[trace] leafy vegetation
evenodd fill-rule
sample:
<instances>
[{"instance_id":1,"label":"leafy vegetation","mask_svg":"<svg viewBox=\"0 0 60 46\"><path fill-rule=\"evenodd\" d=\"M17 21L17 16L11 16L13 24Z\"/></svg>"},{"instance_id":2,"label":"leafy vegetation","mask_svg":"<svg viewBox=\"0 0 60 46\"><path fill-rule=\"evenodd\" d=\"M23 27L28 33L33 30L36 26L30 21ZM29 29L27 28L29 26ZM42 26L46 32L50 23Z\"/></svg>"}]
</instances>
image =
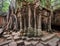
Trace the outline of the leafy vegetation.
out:
<instances>
[{"instance_id":1,"label":"leafy vegetation","mask_svg":"<svg viewBox=\"0 0 60 46\"><path fill-rule=\"evenodd\" d=\"M9 8L9 4L10 4L9 0L5 0L4 2L3 0L3 5L2 10L3 12L7 12L8 8Z\"/></svg>"},{"instance_id":2,"label":"leafy vegetation","mask_svg":"<svg viewBox=\"0 0 60 46\"><path fill-rule=\"evenodd\" d=\"M0 10L3 14L3 12L7 12L9 8L9 4L10 4L9 0L1 0L0 3Z\"/></svg>"},{"instance_id":3,"label":"leafy vegetation","mask_svg":"<svg viewBox=\"0 0 60 46\"><path fill-rule=\"evenodd\" d=\"M60 0L55 1L57 0L48 0L50 1L46 0L41 0L41 6L44 7L48 7L46 6L50 7L55 5L56 4L55 8L58 8L58 4L60 8ZM8 10L10 2L8 1L10 0L2 0L3 2L3 4L1 4L1 3L0 1L0 5L2 5L2 9L0 7L0 11L3 10L1 11L6 12ZM33 3L34 0L25 0L28 2ZM21 4L20 2L25 1L23 0L16 0ZM47 4L47 2L48 2L48 3ZM20 6L21 8L21 5Z\"/></svg>"}]
</instances>

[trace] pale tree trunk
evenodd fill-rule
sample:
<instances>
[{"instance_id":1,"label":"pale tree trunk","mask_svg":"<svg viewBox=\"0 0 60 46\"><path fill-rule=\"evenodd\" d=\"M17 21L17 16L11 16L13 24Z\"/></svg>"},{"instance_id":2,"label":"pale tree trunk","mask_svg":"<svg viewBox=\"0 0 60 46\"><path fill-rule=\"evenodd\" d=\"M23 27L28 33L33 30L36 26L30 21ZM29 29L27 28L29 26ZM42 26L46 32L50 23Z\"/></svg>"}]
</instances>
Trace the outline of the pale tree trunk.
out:
<instances>
[{"instance_id":1,"label":"pale tree trunk","mask_svg":"<svg viewBox=\"0 0 60 46\"><path fill-rule=\"evenodd\" d=\"M31 28L31 9L29 5L28 16L29 16L28 21L29 19L28 24L29 22L28 27L29 28Z\"/></svg>"},{"instance_id":2,"label":"pale tree trunk","mask_svg":"<svg viewBox=\"0 0 60 46\"><path fill-rule=\"evenodd\" d=\"M53 30L51 28L51 18L52 20L51 16L53 15L52 9L51 11L51 15L50 13L49 20L48 31L49 31Z\"/></svg>"},{"instance_id":3,"label":"pale tree trunk","mask_svg":"<svg viewBox=\"0 0 60 46\"><path fill-rule=\"evenodd\" d=\"M22 29L22 17L20 12L20 32Z\"/></svg>"},{"instance_id":4,"label":"pale tree trunk","mask_svg":"<svg viewBox=\"0 0 60 46\"><path fill-rule=\"evenodd\" d=\"M38 30L37 32L36 25L36 18L37 20L36 15L36 11L37 13L36 9L40 4L40 0L35 0L36 6L35 4L34 13L34 18L35 22L34 20L35 24L34 23L35 30L35 34L36 36L38 31L38 36L40 36L41 28L41 15L39 13L39 17L37 21L38 21Z\"/></svg>"},{"instance_id":5,"label":"pale tree trunk","mask_svg":"<svg viewBox=\"0 0 60 46\"><path fill-rule=\"evenodd\" d=\"M12 8L13 6L15 9L16 0L11 0L10 4Z\"/></svg>"},{"instance_id":6,"label":"pale tree trunk","mask_svg":"<svg viewBox=\"0 0 60 46\"><path fill-rule=\"evenodd\" d=\"M41 34L41 14L39 14L38 26L38 36L42 35Z\"/></svg>"},{"instance_id":7,"label":"pale tree trunk","mask_svg":"<svg viewBox=\"0 0 60 46\"><path fill-rule=\"evenodd\" d=\"M24 16L24 33L26 29L26 21Z\"/></svg>"},{"instance_id":8,"label":"pale tree trunk","mask_svg":"<svg viewBox=\"0 0 60 46\"><path fill-rule=\"evenodd\" d=\"M36 7L35 9L36 5L34 8L34 29L35 35L34 33L35 37L37 35L36 32Z\"/></svg>"},{"instance_id":9,"label":"pale tree trunk","mask_svg":"<svg viewBox=\"0 0 60 46\"><path fill-rule=\"evenodd\" d=\"M31 28L32 30L31 23L31 8L29 4L28 6L28 33L29 35ZM33 32L32 31L32 33L33 33Z\"/></svg>"}]
</instances>

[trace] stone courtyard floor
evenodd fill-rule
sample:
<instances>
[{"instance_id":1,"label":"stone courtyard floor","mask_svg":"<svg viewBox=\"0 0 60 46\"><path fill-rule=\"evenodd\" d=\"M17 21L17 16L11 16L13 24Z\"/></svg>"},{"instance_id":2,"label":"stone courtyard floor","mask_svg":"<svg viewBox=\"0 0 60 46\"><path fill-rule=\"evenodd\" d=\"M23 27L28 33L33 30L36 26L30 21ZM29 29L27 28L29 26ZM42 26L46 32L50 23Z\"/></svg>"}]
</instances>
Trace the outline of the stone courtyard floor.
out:
<instances>
[{"instance_id":1,"label":"stone courtyard floor","mask_svg":"<svg viewBox=\"0 0 60 46\"><path fill-rule=\"evenodd\" d=\"M10 37L10 35L5 35L5 37L8 37L8 38L4 38L2 37L0 38L0 45L3 45L3 46L49 46L50 45L50 46L56 46L57 45L57 41L59 41L60 40L60 32L53 32L53 34L51 36L55 34L58 38L55 37L54 35L52 38L49 38L50 36L47 37L43 37L41 42L41 38L35 38L35 37L32 39L32 38L28 38L27 36L26 39L23 36L22 39L18 37L18 38L16 33L15 40L13 40L11 39L12 37ZM43 31L44 36L46 36L49 35L50 33L46 32L46 31ZM60 41L59 43L58 46L60 46ZM45 40L46 38L47 40ZM53 44L55 44L53 45ZM14 34L13 35L14 35ZM27 39L27 40L26 39ZM45 41L44 41L45 40Z\"/></svg>"}]
</instances>

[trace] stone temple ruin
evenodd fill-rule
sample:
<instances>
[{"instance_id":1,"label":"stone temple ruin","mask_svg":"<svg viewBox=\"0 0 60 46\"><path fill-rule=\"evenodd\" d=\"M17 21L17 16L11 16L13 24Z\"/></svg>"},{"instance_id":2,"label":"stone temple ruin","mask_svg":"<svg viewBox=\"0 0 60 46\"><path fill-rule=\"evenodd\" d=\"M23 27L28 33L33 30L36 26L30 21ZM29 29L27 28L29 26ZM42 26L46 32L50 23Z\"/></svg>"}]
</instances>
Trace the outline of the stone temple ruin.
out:
<instances>
[{"instance_id":1,"label":"stone temple ruin","mask_svg":"<svg viewBox=\"0 0 60 46\"><path fill-rule=\"evenodd\" d=\"M21 2L18 1L20 0L16 1L18 0L13 0L12 2L11 0L9 7L9 11L7 15L5 17L4 15L3 21L3 25L1 29L0 27L0 33L1 37L4 37L1 39L4 39L3 42L0 42L0 46L60 46L59 42L60 44L60 41L59 36L58 38L54 32L53 34L53 30L51 28L52 19L53 13L52 9L43 7L40 5L40 1L38 0L36 0L32 3L25 1L25 0ZM47 31L45 32L43 31ZM47 34L46 32L48 32ZM45 33L46 33L46 36L45 34Z\"/></svg>"}]
</instances>

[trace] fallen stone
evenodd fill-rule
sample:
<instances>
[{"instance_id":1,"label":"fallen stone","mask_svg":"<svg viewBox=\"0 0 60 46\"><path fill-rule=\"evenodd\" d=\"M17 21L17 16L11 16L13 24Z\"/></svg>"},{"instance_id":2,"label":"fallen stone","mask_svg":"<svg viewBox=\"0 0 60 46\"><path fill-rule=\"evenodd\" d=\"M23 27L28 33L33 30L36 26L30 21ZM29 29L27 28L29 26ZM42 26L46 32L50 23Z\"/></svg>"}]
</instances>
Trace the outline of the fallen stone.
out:
<instances>
[{"instance_id":1,"label":"fallen stone","mask_svg":"<svg viewBox=\"0 0 60 46\"><path fill-rule=\"evenodd\" d=\"M54 34L50 34L50 35L42 37L41 40L44 41L48 40L54 37L56 35Z\"/></svg>"},{"instance_id":2,"label":"fallen stone","mask_svg":"<svg viewBox=\"0 0 60 46\"><path fill-rule=\"evenodd\" d=\"M24 41L24 42L26 46L32 44L31 42Z\"/></svg>"},{"instance_id":3,"label":"fallen stone","mask_svg":"<svg viewBox=\"0 0 60 46\"><path fill-rule=\"evenodd\" d=\"M58 45L60 46L60 44Z\"/></svg>"},{"instance_id":4,"label":"fallen stone","mask_svg":"<svg viewBox=\"0 0 60 46\"><path fill-rule=\"evenodd\" d=\"M17 46L25 46L25 44L23 40L21 41L17 41Z\"/></svg>"},{"instance_id":5,"label":"fallen stone","mask_svg":"<svg viewBox=\"0 0 60 46\"><path fill-rule=\"evenodd\" d=\"M7 40L11 40L13 38L11 36L7 38Z\"/></svg>"},{"instance_id":6,"label":"fallen stone","mask_svg":"<svg viewBox=\"0 0 60 46\"><path fill-rule=\"evenodd\" d=\"M16 41L17 45L18 44L20 43L25 41L22 40Z\"/></svg>"},{"instance_id":7,"label":"fallen stone","mask_svg":"<svg viewBox=\"0 0 60 46\"><path fill-rule=\"evenodd\" d=\"M3 28L0 28L0 35L3 31Z\"/></svg>"},{"instance_id":8,"label":"fallen stone","mask_svg":"<svg viewBox=\"0 0 60 46\"><path fill-rule=\"evenodd\" d=\"M7 35L2 35L7 38L8 37L10 37L10 35L6 34Z\"/></svg>"},{"instance_id":9,"label":"fallen stone","mask_svg":"<svg viewBox=\"0 0 60 46\"><path fill-rule=\"evenodd\" d=\"M30 41L32 40L32 38L28 38L25 40Z\"/></svg>"},{"instance_id":10,"label":"fallen stone","mask_svg":"<svg viewBox=\"0 0 60 46\"><path fill-rule=\"evenodd\" d=\"M18 34L16 32L12 32L12 35L16 36L14 35Z\"/></svg>"},{"instance_id":11,"label":"fallen stone","mask_svg":"<svg viewBox=\"0 0 60 46\"><path fill-rule=\"evenodd\" d=\"M56 46L58 40L59 42L59 39L58 38L55 38L51 39L48 43L50 44L48 45L55 46Z\"/></svg>"},{"instance_id":12,"label":"fallen stone","mask_svg":"<svg viewBox=\"0 0 60 46\"><path fill-rule=\"evenodd\" d=\"M56 46L56 44L59 39L56 37L55 37L51 39L46 41L41 41L41 43L46 44L48 44L52 46Z\"/></svg>"},{"instance_id":13,"label":"fallen stone","mask_svg":"<svg viewBox=\"0 0 60 46\"><path fill-rule=\"evenodd\" d=\"M23 36L22 39L22 40L26 40L27 38Z\"/></svg>"},{"instance_id":14,"label":"fallen stone","mask_svg":"<svg viewBox=\"0 0 60 46\"><path fill-rule=\"evenodd\" d=\"M4 32L3 35L6 35L7 33L8 32Z\"/></svg>"},{"instance_id":15,"label":"fallen stone","mask_svg":"<svg viewBox=\"0 0 60 46\"><path fill-rule=\"evenodd\" d=\"M32 44L28 44L30 45L25 45L28 46L35 46Z\"/></svg>"},{"instance_id":16,"label":"fallen stone","mask_svg":"<svg viewBox=\"0 0 60 46\"><path fill-rule=\"evenodd\" d=\"M2 46L10 43L12 41L10 40L8 41L7 41L0 43L0 46Z\"/></svg>"},{"instance_id":17,"label":"fallen stone","mask_svg":"<svg viewBox=\"0 0 60 46\"><path fill-rule=\"evenodd\" d=\"M20 32L17 32L18 35L20 35Z\"/></svg>"},{"instance_id":18,"label":"fallen stone","mask_svg":"<svg viewBox=\"0 0 60 46\"><path fill-rule=\"evenodd\" d=\"M36 37L31 38L36 41L40 40L40 38Z\"/></svg>"},{"instance_id":19,"label":"fallen stone","mask_svg":"<svg viewBox=\"0 0 60 46\"><path fill-rule=\"evenodd\" d=\"M14 36L14 40L20 39L20 37L18 36Z\"/></svg>"},{"instance_id":20,"label":"fallen stone","mask_svg":"<svg viewBox=\"0 0 60 46\"><path fill-rule=\"evenodd\" d=\"M2 45L5 46L10 46L8 44L6 45Z\"/></svg>"},{"instance_id":21,"label":"fallen stone","mask_svg":"<svg viewBox=\"0 0 60 46\"><path fill-rule=\"evenodd\" d=\"M32 41L30 42L34 45L38 43L40 41Z\"/></svg>"},{"instance_id":22,"label":"fallen stone","mask_svg":"<svg viewBox=\"0 0 60 46\"><path fill-rule=\"evenodd\" d=\"M37 44L35 45L37 46L45 46L43 44L39 43Z\"/></svg>"},{"instance_id":23,"label":"fallen stone","mask_svg":"<svg viewBox=\"0 0 60 46\"><path fill-rule=\"evenodd\" d=\"M16 42L12 42L8 45L11 46L17 46L17 43Z\"/></svg>"}]
</instances>

